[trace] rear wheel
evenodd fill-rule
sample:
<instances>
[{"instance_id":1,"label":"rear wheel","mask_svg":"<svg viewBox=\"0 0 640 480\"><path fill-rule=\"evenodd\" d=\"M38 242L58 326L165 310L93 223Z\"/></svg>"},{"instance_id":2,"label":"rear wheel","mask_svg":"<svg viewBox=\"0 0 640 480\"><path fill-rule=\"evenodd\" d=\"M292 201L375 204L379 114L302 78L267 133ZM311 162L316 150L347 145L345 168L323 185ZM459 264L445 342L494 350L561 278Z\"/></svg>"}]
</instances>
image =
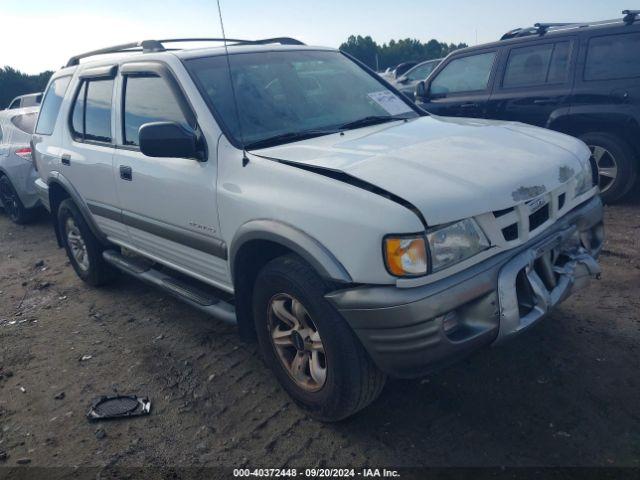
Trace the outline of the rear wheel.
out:
<instances>
[{"instance_id":1,"label":"rear wheel","mask_svg":"<svg viewBox=\"0 0 640 480\"><path fill-rule=\"evenodd\" d=\"M25 224L32 220L34 216L34 210L25 208L9 178L4 175L0 177L0 199L7 215L15 224Z\"/></svg>"},{"instance_id":2,"label":"rear wheel","mask_svg":"<svg viewBox=\"0 0 640 480\"><path fill-rule=\"evenodd\" d=\"M298 405L312 416L323 421L337 421L352 415L368 405L378 397L385 383L386 377L373 363L357 338L341 316L324 298L327 288L323 280L309 265L296 255L287 255L273 260L264 267L257 278L253 297L254 317L260 350L267 365L271 368L281 384Z\"/></svg>"},{"instance_id":3,"label":"rear wheel","mask_svg":"<svg viewBox=\"0 0 640 480\"><path fill-rule=\"evenodd\" d=\"M80 278L87 283L93 286L103 285L113 279L115 272L111 266L104 261L102 254L104 247L93 234L77 207L71 199L66 199L59 205L57 216L59 229L65 249L71 264Z\"/></svg>"},{"instance_id":4,"label":"rear wheel","mask_svg":"<svg viewBox=\"0 0 640 480\"><path fill-rule=\"evenodd\" d=\"M634 185L638 175L638 162L630 145L620 137L607 133L595 133L591 132L580 137L589 147L592 153L592 158L598 169L598 181L603 200L608 203L613 203L623 198L631 189Z\"/></svg>"}]
</instances>

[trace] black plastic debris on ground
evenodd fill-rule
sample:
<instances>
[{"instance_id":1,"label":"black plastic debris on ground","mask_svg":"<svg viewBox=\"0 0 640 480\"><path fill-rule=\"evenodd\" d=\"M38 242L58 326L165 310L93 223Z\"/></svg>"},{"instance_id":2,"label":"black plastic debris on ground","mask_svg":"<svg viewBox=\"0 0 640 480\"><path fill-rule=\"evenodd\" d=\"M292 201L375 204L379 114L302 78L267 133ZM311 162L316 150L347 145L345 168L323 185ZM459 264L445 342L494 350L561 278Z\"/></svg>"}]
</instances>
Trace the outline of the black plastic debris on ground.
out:
<instances>
[{"instance_id":1,"label":"black plastic debris on ground","mask_svg":"<svg viewBox=\"0 0 640 480\"><path fill-rule=\"evenodd\" d=\"M137 416L146 415L150 414L151 404L147 397L138 397L134 395L117 395L115 396L103 396L95 400L92 404L87 414L87 418L92 421L132 417Z\"/></svg>"}]
</instances>

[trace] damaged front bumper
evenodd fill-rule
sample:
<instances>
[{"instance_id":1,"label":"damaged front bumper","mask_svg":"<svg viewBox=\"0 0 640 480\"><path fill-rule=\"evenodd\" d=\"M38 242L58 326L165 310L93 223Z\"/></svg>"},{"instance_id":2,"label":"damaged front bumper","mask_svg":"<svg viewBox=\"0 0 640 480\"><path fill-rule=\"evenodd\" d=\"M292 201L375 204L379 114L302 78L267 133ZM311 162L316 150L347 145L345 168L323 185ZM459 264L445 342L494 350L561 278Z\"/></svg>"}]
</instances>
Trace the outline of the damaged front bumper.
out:
<instances>
[{"instance_id":1,"label":"damaged front bumper","mask_svg":"<svg viewBox=\"0 0 640 480\"><path fill-rule=\"evenodd\" d=\"M385 372L395 377L416 377L461 358L485 345L501 343L536 323L574 291L584 286L590 278L599 276L600 268L596 261L603 243L602 204L599 197L593 197L561 218L545 233L518 248L496 255L464 271L425 286L405 289L389 286L360 287L329 293L327 297L351 326L376 364Z\"/></svg>"}]
</instances>

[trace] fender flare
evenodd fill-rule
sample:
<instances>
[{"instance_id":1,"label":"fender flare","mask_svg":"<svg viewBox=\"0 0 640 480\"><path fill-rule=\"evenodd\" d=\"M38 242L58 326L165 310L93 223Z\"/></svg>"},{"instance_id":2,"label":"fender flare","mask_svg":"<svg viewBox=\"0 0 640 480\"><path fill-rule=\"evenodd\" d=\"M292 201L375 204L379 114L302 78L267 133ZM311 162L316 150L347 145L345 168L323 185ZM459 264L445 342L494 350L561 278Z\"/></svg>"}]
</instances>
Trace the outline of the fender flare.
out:
<instances>
[{"instance_id":1,"label":"fender flare","mask_svg":"<svg viewBox=\"0 0 640 480\"><path fill-rule=\"evenodd\" d=\"M345 268L326 247L317 240L301 230L288 224L274 220L260 219L250 221L240 226L231 243L229 254L229 264L232 281L235 277L234 270L236 257L242 246L252 240L266 240L282 245L299 255L313 267L322 277L342 283L353 283L353 280Z\"/></svg>"},{"instance_id":2,"label":"fender flare","mask_svg":"<svg viewBox=\"0 0 640 480\"><path fill-rule=\"evenodd\" d=\"M108 244L108 240L98 227L93 218L86 204L78 192L68 179L58 172L51 172L49 179L47 183L49 187L49 199L51 206L51 186L55 184L59 185L69 196L78 208L88 226L95 237L103 244ZM51 212L59 244L61 239L60 233L57 224L57 212Z\"/></svg>"}]
</instances>

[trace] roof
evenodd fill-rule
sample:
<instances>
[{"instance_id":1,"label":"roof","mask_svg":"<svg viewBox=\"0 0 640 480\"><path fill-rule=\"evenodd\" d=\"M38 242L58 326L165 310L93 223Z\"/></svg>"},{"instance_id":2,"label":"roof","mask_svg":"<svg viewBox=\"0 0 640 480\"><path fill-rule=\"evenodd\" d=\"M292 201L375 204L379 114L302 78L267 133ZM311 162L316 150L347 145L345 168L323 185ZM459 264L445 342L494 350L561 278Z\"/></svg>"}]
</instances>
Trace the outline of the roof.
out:
<instances>
[{"instance_id":1,"label":"roof","mask_svg":"<svg viewBox=\"0 0 640 480\"><path fill-rule=\"evenodd\" d=\"M288 37L277 37L268 39L250 40L215 38L190 38L155 40L146 40L117 45L76 55L71 57L64 68L75 67L79 65L81 60L95 57L108 55L111 62L120 61L124 58L130 58L134 55L158 54L169 52L181 58L189 58L195 55L186 52L197 51L199 56L231 54L237 53L256 52L270 50L311 49L298 40ZM167 48L164 44L170 44L194 43L213 42L219 43L216 47L196 48ZM94 58L94 61L83 62L83 64L93 63L98 59Z\"/></svg>"},{"instance_id":2,"label":"roof","mask_svg":"<svg viewBox=\"0 0 640 480\"><path fill-rule=\"evenodd\" d=\"M501 39L493 42L472 46L454 51L451 53L455 55L466 52L481 49L501 47L505 45L524 43L538 39L575 34L583 31L602 30L613 28L624 28L634 24L634 22L629 22L626 17L622 18L592 22L556 23L536 23L533 27L525 28L517 28L505 33ZM636 23L640 23L636 19Z\"/></svg>"}]
</instances>

